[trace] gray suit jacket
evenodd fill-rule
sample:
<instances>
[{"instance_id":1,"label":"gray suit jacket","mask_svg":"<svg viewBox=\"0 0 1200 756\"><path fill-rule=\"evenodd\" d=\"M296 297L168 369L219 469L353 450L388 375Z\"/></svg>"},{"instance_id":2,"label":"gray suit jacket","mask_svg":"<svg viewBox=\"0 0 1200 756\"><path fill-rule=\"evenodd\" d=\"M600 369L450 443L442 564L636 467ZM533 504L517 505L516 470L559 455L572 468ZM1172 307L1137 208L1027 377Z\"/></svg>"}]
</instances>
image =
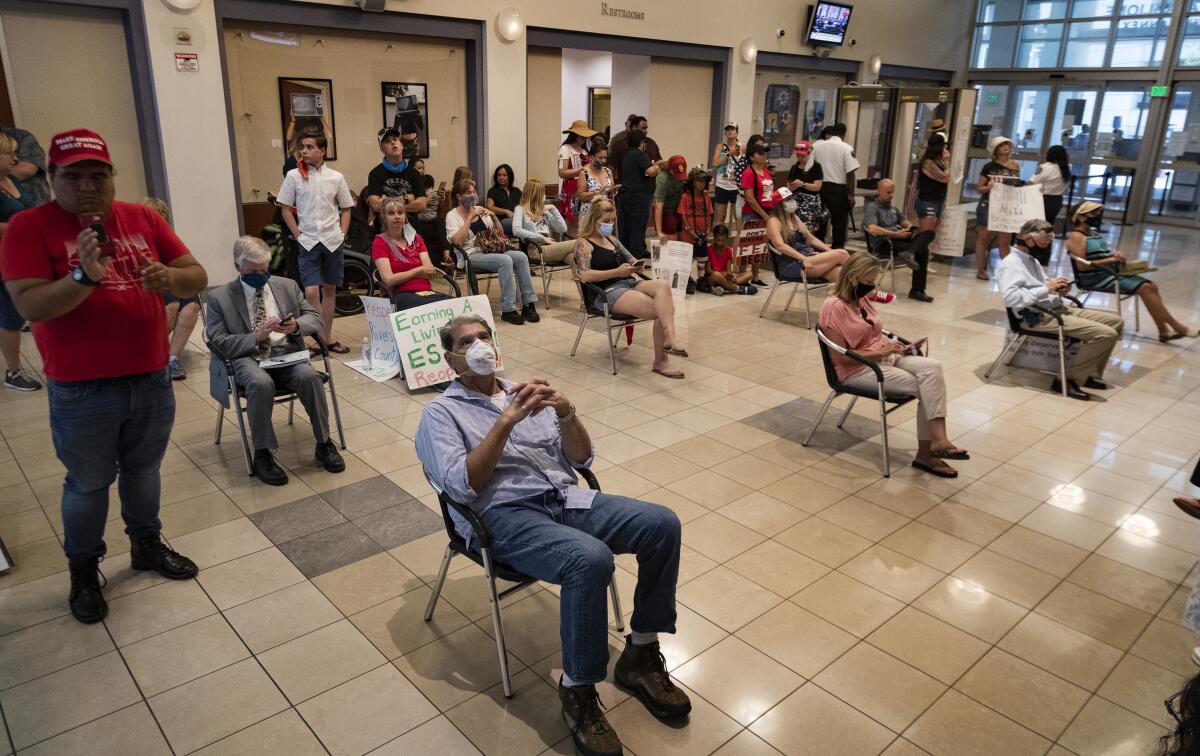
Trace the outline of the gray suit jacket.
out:
<instances>
[{"instance_id":1,"label":"gray suit jacket","mask_svg":"<svg viewBox=\"0 0 1200 756\"><path fill-rule=\"evenodd\" d=\"M231 360L251 359L256 345L243 287L239 278L209 291L205 324L206 336L211 345ZM306 348L302 337L320 332L323 323L320 313L305 299L298 284L286 277L272 276L268 284L281 316L295 314L299 327L298 333L287 336L287 343L297 350ZM227 408L229 388L227 370L223 361L214 356L210 358L210 394Z\"/></svg>"}]
</instances>

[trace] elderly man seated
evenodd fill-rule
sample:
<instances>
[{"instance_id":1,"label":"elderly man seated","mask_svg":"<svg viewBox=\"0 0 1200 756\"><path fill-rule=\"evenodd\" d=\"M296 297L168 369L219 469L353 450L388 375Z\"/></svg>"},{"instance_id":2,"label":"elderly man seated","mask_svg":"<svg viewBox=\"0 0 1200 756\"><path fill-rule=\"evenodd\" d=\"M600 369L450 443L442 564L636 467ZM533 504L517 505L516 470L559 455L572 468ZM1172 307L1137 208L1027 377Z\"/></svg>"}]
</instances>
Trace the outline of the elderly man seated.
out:
<instances>
[{"instance_id":1,"label":"elderly man seated","mask_svg":"<svg viewBox=\"0 0 1200 756\"><path fill-rule=\"evenodd\" d=\"M880 254L883 240L890 240L897 260L914 270L908 298L928 303L934 299L925 293L928 270L928 248L934 236L932 231L918 232L892 203L895 192L895 183L889 179L881 179L877 187L877 196L867 202L864 208L864 227L868 244L873 255Z\"/></svg>"},{"instance_id":2,"label":"elderly man seated","mask_svg":"<svg viewBox=\"0 0 1200 756\"><path fill-rule=\"evenodd\" d=\"M680 554L680 523L675 513L661 506L580 487L572 467L590 465L594 453L589 435L569 399L541 378L516 383L499 379L495 373L498 358L491 329L482 317L465 314L450 321L439 333L447 361L459 376L424 409L416 436L416 451L429 478L450 497L476 511L493 537L492 555L496 560L539 580L560 585L563 674L558 687L562 713L580 754L622 754L621 742L603 714L595 685L606 678L608 657L607 590L614 571L613 553L635 553L639 566L631 633L615 669L615 680L636 695L653 715L662 718L682 717L692 709L688 696L671 682L658 641L658 632L675 632L675 594ZM470 541L465 523L459 523L461 533Z\"/></svg>"},{"instance_id":3,"label":"elderly man seated","mask_svg":"<svg viewBox=\"0 0 1200 756\"><path fill-rule=\"evenodd\" d=\"M205 333L211 345L232 361L236 382L245 395L254 449L253 470L261 482L279 487L289 482L286 472L275 462L272 452L278 446L271 419L277 388L296 392L309 417L316 441L315 458L328 472L339 473L345 470L345 463L330 438L327 407L323 382L307 360L265 369L259 365L261 360L307 349L302 339L320 332L323 320L292 279L270 276L271 250L262 239L244 235L234 244L234 264L240 275L235 280L210 291ZM228 408L229 384L224 362L214 357L210 363L210 394Z\"/></svg>"},{"instance_id":4,"label":"elderly man seated","mask_svg":"<svg viewBox=\"0 0 1200 756\"><path fill-rule=\"evenodd\" d=\"M1035 256L1048 254L1053 238L1053 226L1044 220L1029 220L1023 224L1012 252L1001 261L997 275L1005 306L1022 318L1028 330L1054 332L1057 328L1057 320L1050 315L1030 308L1036 304L1063 317L1064 335L1082 341L1081 348L1067 368L1067 397L1085 401L1092 397L1080 387L1102 390L1108 388L1102 379L1109 358L1123 330L1123 318L1112 312L1066 307L1060 295L1070 291L1071 283L1064 277L1049 279ZM1052 384L1052 391L1062 392L1060 380L1056 378Z\"/></svg>"}]
</instances>

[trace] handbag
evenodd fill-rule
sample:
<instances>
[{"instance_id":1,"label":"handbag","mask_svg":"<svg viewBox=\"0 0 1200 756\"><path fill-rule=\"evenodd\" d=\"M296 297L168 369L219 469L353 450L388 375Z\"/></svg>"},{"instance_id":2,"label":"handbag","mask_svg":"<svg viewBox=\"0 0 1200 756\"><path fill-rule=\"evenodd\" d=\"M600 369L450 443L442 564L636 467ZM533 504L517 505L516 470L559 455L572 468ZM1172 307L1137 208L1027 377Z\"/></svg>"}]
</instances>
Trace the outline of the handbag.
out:
<instances>
[{"instance_id":1,"label":"handbag","mask_svg":"<svg viewBox=\"0 0 1200 756\"><path fill-rule=\"evenodd\" d=\"M482 231L476 234L474 246L483 253L502 253L506 251L507 247L507 238L499 224L492 224Z\"/></svg>"}]
</instances>

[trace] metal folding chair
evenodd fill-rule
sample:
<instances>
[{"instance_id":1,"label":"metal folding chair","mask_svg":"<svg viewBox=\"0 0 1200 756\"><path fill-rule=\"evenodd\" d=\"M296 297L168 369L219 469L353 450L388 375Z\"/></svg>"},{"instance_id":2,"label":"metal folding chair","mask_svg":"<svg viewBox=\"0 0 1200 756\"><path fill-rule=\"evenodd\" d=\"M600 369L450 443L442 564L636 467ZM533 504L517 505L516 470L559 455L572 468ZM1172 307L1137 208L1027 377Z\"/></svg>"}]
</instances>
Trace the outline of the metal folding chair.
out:
<instances>
[{"instance_id":1,"label":"metal folding chair","mask_svg":"<svg viewBox=\"0 0 1200 756\"><path fill-rule=\"evenodd\" d=\"M1084 294L1080 300L1080 306L1086 302L1091 293L1112 293L1115 299L1116 305L1112 311L1116 314L1122 316L1122 304L1125 300L1134 299L1135 331L1140 331L1140 309L1137 293L1125 294L1120 290L1120 266L1115 264L1099 265L1083 258L1079 258L1068 253L1068 257L1071 263L1074 279L1073 284ZM1111 273L1113 277L1113 283L1111 287L1085 287L1080 280L1081 270L1101 270Z\"/></svg>"},{"instance_id":2,"label":"metal folding chair","mask_svg":"<svg viewBox=\"0 0 1200 756\"><path fill-rule=\"evenodd\" d=\"M1055 332L1035 331L1026 327L1019 316L1010 308L1005 308L1011 336L1001 353L984 374L984 381L989 380L992 373L1001 365L1007 365L1029 338L1052 339L1057 341L1059 360L1059 368L1056 376L1060 382L1062 397L1067 398L1066 353L1070 346L1078 340L1066 336L1064 332L1064 321L1061 315L1039 305L1032 305L1031 309L1052 317L1056 322ZM1070 297L1063 297L1073 302L1082 310L1081 300Z\"/></svg>"},{"instance_id":3,"label":"metal folding chair","mask_svg":"<svg viewBox=\"0 0 1200 756\"><path fill-rule=\"evenodd\" d=\"M788 311L794 298L800 289L804 290L805 304L805 328L812 329L810 292L830 286L832 282L821 278L809 278L802 266L800 278L782 276L779 272L778 262L780 255L773 249L768 248L772 267L777 282L776 286L771 287L765 302L760 311L760 319L764 316L775 294L783 288L783 284L794 284L793 290L785 305L784 312Z\"/></svg>"},{"instance_id":4,"label":"metal folding chair","mask_svg":"<svg viewBox=\"0 0 1200 756\"><path fill-rule=\"evenodd\" d=\"M652 322L632 316L612 313L606 300L597 296L603 293L603 289L597 285L584 282L580 279L578 269L572 257L571 271L579 290L583 315L570 356L574 357L577 352L581 339L588 322L593 319L603 319L605 323L605 332L613 374L617 376L618 370L616 360L616 346L622 332L626 329L631 329L635 324ZM598 309L592 303L598 297L603 306Z\"/></svg>"}]
</instances>

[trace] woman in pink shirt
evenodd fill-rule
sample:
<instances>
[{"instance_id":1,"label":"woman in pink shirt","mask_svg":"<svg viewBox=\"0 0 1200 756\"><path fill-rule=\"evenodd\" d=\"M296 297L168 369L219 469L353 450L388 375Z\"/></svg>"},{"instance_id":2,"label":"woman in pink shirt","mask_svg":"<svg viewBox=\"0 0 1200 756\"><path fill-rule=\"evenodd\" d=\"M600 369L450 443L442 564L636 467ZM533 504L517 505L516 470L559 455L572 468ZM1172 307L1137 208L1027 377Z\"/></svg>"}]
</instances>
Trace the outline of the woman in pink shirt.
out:
<instances>
[{"instance_id":1,"label":"woman in pink shirt","mask_svg":"<svg viewBox=\"0 0 1200 756\"><path fill-rule=\"evenodd\" d=\"M856 252L849 257L832 292L823 303L819 318L820 329L831 341L879 364L883 373L885 391L889 396L908 395L918 397L917 426L918 450L913 467L940 477L953 478L959 474L945 459L969 459L968 453L954 445L948 438L945 421L947 402L941 363L884 335L881 321L870 300L882 268L877 260L866 252ZM878 383L874 372L846 356L833 352L832 357L839 381L848 386L873 390Z\"/></svg>"}]
</instances>

